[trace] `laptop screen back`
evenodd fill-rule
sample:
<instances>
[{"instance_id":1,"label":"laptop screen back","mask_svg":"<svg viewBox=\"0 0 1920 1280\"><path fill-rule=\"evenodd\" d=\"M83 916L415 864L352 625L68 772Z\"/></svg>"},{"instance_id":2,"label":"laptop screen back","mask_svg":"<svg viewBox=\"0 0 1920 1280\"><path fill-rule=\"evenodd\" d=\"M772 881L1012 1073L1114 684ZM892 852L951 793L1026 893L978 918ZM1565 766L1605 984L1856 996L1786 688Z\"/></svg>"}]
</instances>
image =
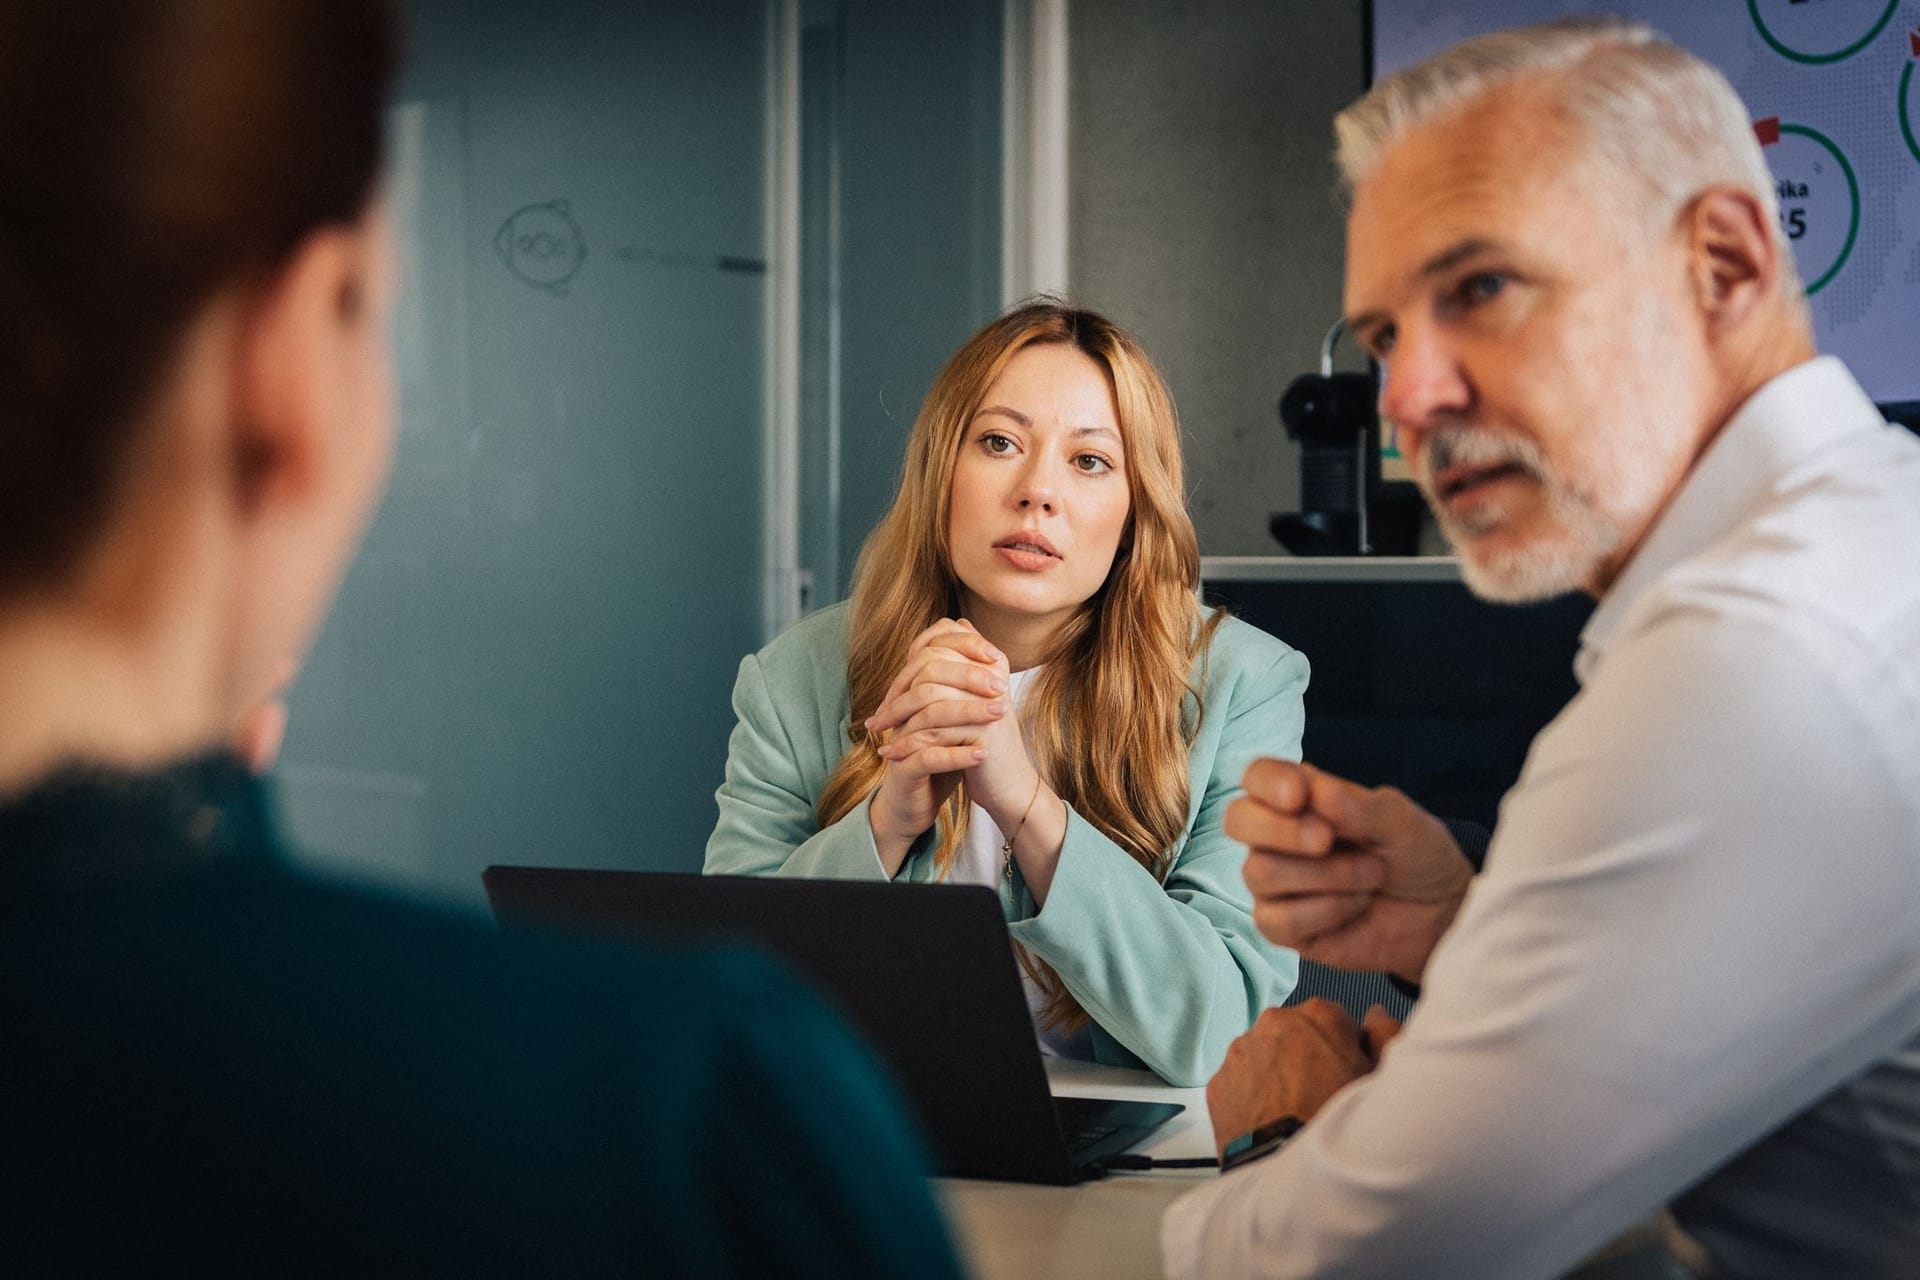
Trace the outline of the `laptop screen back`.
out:
<instances>
[{"instance_id":1,"label":"laptop screen back","mask_svg":"<svg viewBox=\"0 0 1920 1280\"><path fill-rule=\"evenodd\" d=\"M889 1062L933 1143L942 1173L1059 1182L1073 1181L997 896L986 888L495 866L485 872L486 889L498 918L660 940L746 941L778 953L823 991Z\"/></svg>"}]
</instances>

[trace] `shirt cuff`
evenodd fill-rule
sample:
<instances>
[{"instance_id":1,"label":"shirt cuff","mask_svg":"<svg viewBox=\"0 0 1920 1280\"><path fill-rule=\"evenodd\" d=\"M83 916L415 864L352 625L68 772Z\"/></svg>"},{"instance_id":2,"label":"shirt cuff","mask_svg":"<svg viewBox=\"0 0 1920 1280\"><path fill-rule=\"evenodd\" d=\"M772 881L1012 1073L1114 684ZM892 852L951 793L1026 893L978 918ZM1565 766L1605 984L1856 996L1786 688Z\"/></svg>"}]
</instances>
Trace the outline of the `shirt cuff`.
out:
<instances>
[{"instance_id":1,"label":"shirt cuff","mask_svg":"<svg viewBox=\"0 0 1920 1280\"><path fill-rule=\"evenodd\" d=\"M1209 1276L1243 1277L1258 1274L1275 1274L1257 1241L1259 1207L1272 1201L1276 1191L1272 1181L1291 1155L1284 1150L1244 1168L1233 1170L1175 1200L1164 1214L1161 1227L1162 1262L1168 1280L1196 1280ZM1210 1234L1216 1237L1212 1248L1207 1241Z\"/></svg>"},{"instance_id":2,"label":"shirt cuff","mask_svg":"<svg viewBox=\"0 0 1920 1280\"><path fill-rule=\"evenodd\" d=\"M1164 1214L1161 1226L1161 1244L1164 1273L1168 1280L1192 1280L1200 1275L1203 1248L1202 1239L1211 1210L1215 1186L1210 1185L1183 1195L1172 1203Z\"/></svg>"}]
</instances>

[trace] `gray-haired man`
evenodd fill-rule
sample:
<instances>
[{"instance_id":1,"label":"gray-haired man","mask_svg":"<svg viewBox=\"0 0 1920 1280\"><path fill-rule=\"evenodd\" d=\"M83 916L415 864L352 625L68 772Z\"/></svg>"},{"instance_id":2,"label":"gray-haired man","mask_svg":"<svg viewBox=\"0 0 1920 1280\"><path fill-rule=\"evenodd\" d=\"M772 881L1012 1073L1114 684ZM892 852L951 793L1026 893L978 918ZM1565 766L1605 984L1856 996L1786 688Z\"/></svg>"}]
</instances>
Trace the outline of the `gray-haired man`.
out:
<instances>
[{"instance_id":1,"label":"gray-haired man","mask_svg":"<svg viewBox=\"0 0 1920 1280\"><path fill-rule=\"evenodd\" d=\"M1401 796L1273 760L1254 765L1227 829L1252 847L1246 870L1263 931L1329 964L1393 970L1425 990L1403 1033L1317 1005L1269 1013L1232 1051L1209 1093L1221 1144L1287 1114L1312 1121L1283 1149L1176 1203L1163 1231L1170 1275L1544 1277L1567 1267L1628 1225L1671 1203L1694 1266L1724 1276L1920 1276L1920 443L1885 424L1843 365L1815 355L1804 299L1778 229L1771 180L1738 97L1710 67L1638 27L1575 21L1482 37L1383 82L1339 119L1340 159L1352 188L1347 279L1349 324L1387 370L1381 401L1476 592L1517 602L1579 588L1600 597L1576 663L1583 691L1535 743L1477 880L1439 825Z\"/></svg>"}]
</instances>

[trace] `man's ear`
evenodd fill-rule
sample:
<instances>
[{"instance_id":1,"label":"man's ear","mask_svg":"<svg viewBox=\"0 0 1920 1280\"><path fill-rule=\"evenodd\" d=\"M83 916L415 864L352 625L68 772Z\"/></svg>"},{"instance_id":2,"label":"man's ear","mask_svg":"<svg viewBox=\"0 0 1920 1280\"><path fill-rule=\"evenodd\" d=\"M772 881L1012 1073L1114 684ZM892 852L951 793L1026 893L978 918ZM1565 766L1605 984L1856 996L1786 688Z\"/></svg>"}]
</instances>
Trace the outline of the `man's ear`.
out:
<instances>
[{"instance_id":1,"label":"man's ear","mask_svg":"<svg viewBox=\"0 0 1920 1280\"><path fill-rule=\"evenodd\" d=\"M1764 205L1755 194L1733 186L1715 186L1697 197L1684 216L1691 282L1697 302L1708 319L1711 332L1717 335L1734 330L1776 295L1782 276L1781 248Z\"/></svg>"},{"instance_id":2,"label":"man's ear","mask_svg":"<svg viewBox=\"0 0 1920 1280\"><path fill-rule=\"evenodd\" d=\"M229 452L235 504L243 519L257 517L267 506L309 496L330 464L333 425L350 351L348 340L362 300L365 250L360 235L348 227L318 231L304 240L291 257L261 288L247 311L236 370L235 414Z\"/></svg>"}]
</instances>

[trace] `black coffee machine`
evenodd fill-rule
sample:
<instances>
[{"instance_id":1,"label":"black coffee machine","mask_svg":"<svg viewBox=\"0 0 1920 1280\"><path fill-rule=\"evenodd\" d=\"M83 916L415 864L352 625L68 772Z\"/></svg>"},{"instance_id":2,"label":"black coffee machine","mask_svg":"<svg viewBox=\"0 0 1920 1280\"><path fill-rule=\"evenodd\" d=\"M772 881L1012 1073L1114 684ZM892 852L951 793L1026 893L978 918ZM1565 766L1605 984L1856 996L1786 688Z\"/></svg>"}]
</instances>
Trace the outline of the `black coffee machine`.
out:
<instances>
[{"instance_id":1,"label":"black coffee machine","mask_svg":"<svg viewBox=\"0 0 1920 1280\"><path fill-rule=\"evenodd\" d=\"M1269 531L1290 553L1300 556L1412 555L1417 549L1420 503L1416 487L1404 481L1382 482L1380 471L1380 421L1377 410L1378 384L1375 373L1334 373L1332 352L1346 326L1337 321L1322 343L1320 373L1297 377L1279 400L1278 412L1288 434L1300 447L1300 511L1272 514Z\"/></svg>"}]
</instances>

